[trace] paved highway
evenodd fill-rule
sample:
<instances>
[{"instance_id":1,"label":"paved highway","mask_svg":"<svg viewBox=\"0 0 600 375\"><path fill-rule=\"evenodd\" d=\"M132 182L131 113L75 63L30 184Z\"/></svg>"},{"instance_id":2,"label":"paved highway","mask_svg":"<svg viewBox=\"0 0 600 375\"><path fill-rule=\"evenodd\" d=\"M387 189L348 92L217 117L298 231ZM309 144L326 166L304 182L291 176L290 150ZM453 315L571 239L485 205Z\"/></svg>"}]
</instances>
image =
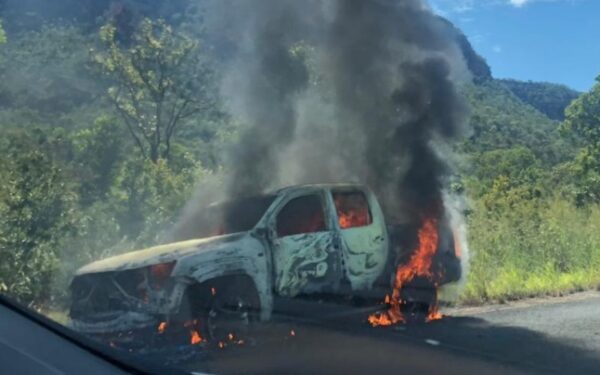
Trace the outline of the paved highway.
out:
<instances>
[{"instance_id":1,"label":"paved highway","mask_svg":"<svg viewBox=\"0 0 600 375\"><path fill-rule=\"evenodd\" d=\"M442 374L575 373L600 373L600 292L586 292L560 298L536 299L506 304L473 308L447 309L445 319L427 324L405 325L374 329L356 317L333 319L316 323L283 323L271 324L262 336L262 342L254 346L244 346L217 351L202 360L186 364L187 368L225 374L404 374L437 373Z\"/></svg>"}]
</instances>

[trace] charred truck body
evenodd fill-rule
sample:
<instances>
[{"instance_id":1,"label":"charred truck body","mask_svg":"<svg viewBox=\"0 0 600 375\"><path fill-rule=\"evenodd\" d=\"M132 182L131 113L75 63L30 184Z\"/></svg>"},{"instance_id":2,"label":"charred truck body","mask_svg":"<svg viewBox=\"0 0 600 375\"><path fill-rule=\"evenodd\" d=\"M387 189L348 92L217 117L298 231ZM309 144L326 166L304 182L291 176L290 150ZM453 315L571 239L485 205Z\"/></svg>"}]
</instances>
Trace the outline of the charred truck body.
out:
<instances>
[{"instance_id":1,"label":"charred truck body","mask_svg":"<svg viewBox=\"0 0 600 375\"><path fill-rule=\"evenodd\" d=\"M205 339L218 340L232 332L239 334L254 320L269 321L280 300L308 299L317 295L347 300L382 301L395 288L397 275L403 264L411 261L411 247L418 246L419 238L407 239L401 226L387 225L377 198L368 188L359 185L336 184L296 186L285 188L273 193L210 206L205 211L206 219L198 222L200 238L150 248L94 262L79 269L71 284L72 302L70 314L72 327L82 333L107 337L112 341L127 340L128 333L146 329L162 334L167 330L188 332L193 344ZM441 218L436 221L435 253L428 259L431 275L414 273L411 283L403 284L400 299L428 305L436 303L436 287L459 280L461 275L460 263L447 219Z\"/></svg>"}]
</instances>

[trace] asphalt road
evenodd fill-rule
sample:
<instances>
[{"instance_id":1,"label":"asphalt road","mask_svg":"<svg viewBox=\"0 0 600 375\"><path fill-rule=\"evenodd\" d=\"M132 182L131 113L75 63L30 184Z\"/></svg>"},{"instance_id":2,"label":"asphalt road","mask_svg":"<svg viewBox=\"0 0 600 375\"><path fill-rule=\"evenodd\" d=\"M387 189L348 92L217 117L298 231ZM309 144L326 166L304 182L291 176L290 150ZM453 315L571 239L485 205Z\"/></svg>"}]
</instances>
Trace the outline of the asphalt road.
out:
<instances>
[{"instance_id":1,"label":"asphalt road","mask_svg":"<svg viewBox=\"0 0 600 375\"><path fill-rule=\"evenodd\" d=\"M185 368L220 374L401 374L407 373L472 374L540 373L600 373L600 292L587 292L560 298L538 299L501 305L473 308L447 309L445 319L425 324L404 325L381 328L372 328L356 315L301 323L286 321L271 324L264 329L257 345L231 346L185 364Z\"/></svg>"}]
</instances>

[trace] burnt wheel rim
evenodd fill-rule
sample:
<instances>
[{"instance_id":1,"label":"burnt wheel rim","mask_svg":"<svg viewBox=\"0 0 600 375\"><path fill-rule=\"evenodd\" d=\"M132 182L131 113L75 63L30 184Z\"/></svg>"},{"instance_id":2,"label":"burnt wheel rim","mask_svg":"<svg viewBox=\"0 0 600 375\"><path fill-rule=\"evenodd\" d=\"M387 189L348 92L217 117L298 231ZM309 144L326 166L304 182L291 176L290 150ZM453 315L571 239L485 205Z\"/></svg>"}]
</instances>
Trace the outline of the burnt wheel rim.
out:
<instances>
[{"instance_id":1,"label":"burnt wheel rim","mask_svg":"<svg viewBox=\"0 0 600 375\"><path fill-rule=\"evenodd\" d=\"M237 297L221 298L217 297L214 301L209 310L207 316L207 330L210 338L218 342L237 341L247 337L252 319L250 312L251 308L249 303L242 295Z\"/></svg>"},{"instance_id":2,"label":"burnt wheel rim","mask_svg":"<svg viewBox=\"0 0 600 375\"><path fill-rule=\"evenodd\" d=\"M418 288L407 287L402 289L401 294L403 302L401 306L402 314L406 317L407 321L416 323L426 321L430 311L431 307L437 305L437 293L434 286L430 287Z\"/></svg>"}]
</instances>

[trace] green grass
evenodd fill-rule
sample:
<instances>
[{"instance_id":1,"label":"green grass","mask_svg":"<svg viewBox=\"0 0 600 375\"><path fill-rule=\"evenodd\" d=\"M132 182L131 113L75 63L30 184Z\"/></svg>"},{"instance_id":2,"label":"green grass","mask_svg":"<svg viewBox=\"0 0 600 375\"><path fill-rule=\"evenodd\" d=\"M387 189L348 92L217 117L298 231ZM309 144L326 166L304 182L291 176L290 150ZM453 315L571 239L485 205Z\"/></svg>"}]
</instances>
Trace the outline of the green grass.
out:
<instances>
[{"instance_id":1,"label":"green grass","mask_svg":"<svg viewBox=\"0 0 600 375\"><path fill-rule=\"evenodd\" d=\"M494 277L484 282L484 289L476 285L481 281L471 277L461 298L461 302L465 304L478 304L486 302L503 302L511 300L541 296L558 296L574 292L598 288L600 284L600 273L590 270L583 270L567 272L560 272L549 265L546 271L532 273L512 266L506 266L496 272Z\"/></svg>"},{"instance_id":2,"label":"green grass","mask_svg":"<svg viewBox=\"0 0 600 375\"><path fill-rule=\"evenodd\" d=\"M500 213L491 214L482 209L474 213L469 220L469 235L471 254L471 266L466 286L460 298L460 302L466 304L477 304L489 302L501 302L509 300L546 295L559 295L582 290L598 288L600 284L600 208L596 207L581 209L575 207L563 200L557 199L543 204L529 205L525 204Z\"/></svg>"}]
</instances>

